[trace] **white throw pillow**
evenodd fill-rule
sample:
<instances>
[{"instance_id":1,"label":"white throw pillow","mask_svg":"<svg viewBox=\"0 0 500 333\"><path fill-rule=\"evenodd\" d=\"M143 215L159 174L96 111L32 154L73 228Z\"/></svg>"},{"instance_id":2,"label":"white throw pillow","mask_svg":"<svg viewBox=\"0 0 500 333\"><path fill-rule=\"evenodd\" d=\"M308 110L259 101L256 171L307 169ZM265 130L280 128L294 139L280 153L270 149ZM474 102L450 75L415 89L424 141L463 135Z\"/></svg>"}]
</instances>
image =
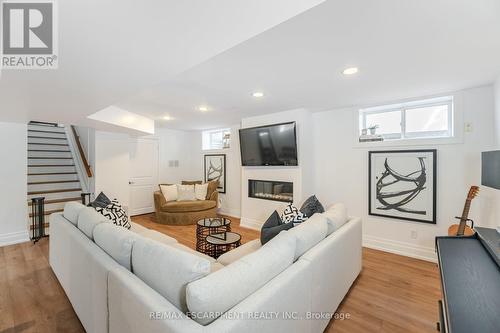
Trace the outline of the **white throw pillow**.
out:
<instances>
[{"instance_id":1,"label":"white throw pillow","mask_svg":"<svg viewBox=\"0 0 500 333\"><path fill-rule=\"evenodd\" d=\"M177 185L177 192L178 198L177 196L177 201L192 201L196 200L195 191L195 186L193 185Z\"/></svg>"},{"instance_id":2,"label":"white throw pillow","mask_svg":"<svg viewBox=\"0 0 500 333\"><path fill-rule=\"evenodd\" d=\"M170 201L176 201L178 198L177 185L160 185L160 187L161 191L167 202Z\"/></svg>"},{"instance_id":3,"label":"white throw pillow","mask_svg":"<svg viewBox=\"0 0 500 333\"><path fill-rule=\"evenodd\" d=\"M207 193L208 187L208 183L204 183L206 184L195 184L195 196L197 200L206 200Z\"/></svg>"},{"instance_id":4,"label":"white throw pillow","mask_svg":"<svg viewBox=\"0 0 500 333\"><path fill-rule=\"evenodd\" d=\"M328 230L327 235L329 235L338 229L347 222L348 218L347 210L344 204L338 203L329 207L325 212L321 214L327 218L328 226Z\"/></svg>"}]
</instances>

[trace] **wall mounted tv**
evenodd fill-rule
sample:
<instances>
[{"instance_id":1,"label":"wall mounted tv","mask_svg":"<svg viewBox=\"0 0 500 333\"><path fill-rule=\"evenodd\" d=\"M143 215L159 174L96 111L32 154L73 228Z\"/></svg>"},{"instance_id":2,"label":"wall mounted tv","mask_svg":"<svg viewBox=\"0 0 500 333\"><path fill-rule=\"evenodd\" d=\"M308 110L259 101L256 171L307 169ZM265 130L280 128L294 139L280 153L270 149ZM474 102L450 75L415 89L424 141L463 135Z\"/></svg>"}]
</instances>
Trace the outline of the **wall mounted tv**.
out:
<instances>
[{"instance_id":1,"label":"wall mounted tv","mask_svg":"<svg viewBox=\"0 0 500 333\"><path fill-rule=\"evenodd\" d=\"M296 131L296 122L284 123L250 128L240 129L239 133L240 137L240 143L242 166L298 166Z\"/></svg>"}]
</instances>

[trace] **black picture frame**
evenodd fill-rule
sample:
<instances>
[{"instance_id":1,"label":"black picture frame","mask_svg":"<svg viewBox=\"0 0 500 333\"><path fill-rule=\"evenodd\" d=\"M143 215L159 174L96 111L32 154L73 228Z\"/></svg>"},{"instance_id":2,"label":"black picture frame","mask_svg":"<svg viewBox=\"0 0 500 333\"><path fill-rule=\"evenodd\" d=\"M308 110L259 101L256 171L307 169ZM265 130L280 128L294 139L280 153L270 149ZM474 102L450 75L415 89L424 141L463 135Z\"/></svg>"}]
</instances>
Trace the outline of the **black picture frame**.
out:
<instances>
[{"instance_id":1,"label":"black picture frame","mask_svg":"<svg viewBox=\"0 0 500 333\"><path fill-rule=\"evenodd\" d=\"M224 154L205 154L204 157L204 182L208 182L208 178L207 161L211 158L221 158L222 160L222 172L221 179L222 177L222 182L219 181L219 186L217 189L219 193L226 193L226 155Z\"/></svg>"},{"instance_id":2,"label":"black picture frame","mask_svg":"<svg viewBox=\"0 0 500 333\"><path fill-rule=\"evenodd\" d=\"M437 149L417 149L413 150L394 150L372 151L368 151L368 214L371 216L375 216L417 222L432 224L436 224L437 220ZM432 154L432 219L423 219L385 214L373 211L372 202L372 191L373 187L372 170L372 157L376 154L414 154L416 153L421 153Z\"/></svg>"}]
</instances>

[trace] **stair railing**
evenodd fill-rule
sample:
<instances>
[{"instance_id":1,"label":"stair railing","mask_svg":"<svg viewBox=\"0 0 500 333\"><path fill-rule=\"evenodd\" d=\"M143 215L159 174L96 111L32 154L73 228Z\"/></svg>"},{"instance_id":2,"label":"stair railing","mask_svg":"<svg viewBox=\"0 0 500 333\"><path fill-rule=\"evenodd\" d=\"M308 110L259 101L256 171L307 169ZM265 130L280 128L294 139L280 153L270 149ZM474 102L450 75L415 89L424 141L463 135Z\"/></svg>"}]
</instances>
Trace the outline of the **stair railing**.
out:
<instances>
[{"instance_id":1,"label":"stair railing","mask_svg":"<svg viewBox=\"0 0 500 333\"><path fill-rule=\"evenodd\" d=\"M74 126L70 126L65 128L66 133L71 152L75 163L75 167L84 193L93 192L93 175L91 167L89 163L83 147L80 141L80 138L75 127Z\"/></svg>"},{"instance_id":2,"label":"stair railing","mask_svg":"<svg viewBox=\"0 0 500 333\"><path fill-rule=\"evenodd\" d=\"M32 202L31 209L32 209L31 216L31 232L32 230L31 240L35 243L41 239L41 238L46 237L45 232L45 206L44 197L39 197L35 198L31 198Z\"/></svg>"}]
</instances>

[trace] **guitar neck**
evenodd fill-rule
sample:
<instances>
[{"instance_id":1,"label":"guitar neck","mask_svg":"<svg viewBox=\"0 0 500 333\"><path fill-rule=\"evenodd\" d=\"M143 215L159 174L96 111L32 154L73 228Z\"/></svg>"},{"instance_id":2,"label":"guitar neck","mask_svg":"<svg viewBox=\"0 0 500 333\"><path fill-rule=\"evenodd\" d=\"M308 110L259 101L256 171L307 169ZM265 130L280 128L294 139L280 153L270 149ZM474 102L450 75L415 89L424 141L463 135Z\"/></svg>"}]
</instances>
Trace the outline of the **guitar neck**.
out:
<instances>
[{"instance_id":1,"label":"guitar neck","mask_svg":"<svg viewBox=\"0 0 500 333\"><path fill-rule=\"evenodd\" d=\"M458 230L458 235L463 235L465 230L465 228L469 213L472 199L467 199L465 203L463 211Z\"/></svg>"}]
</instances>

